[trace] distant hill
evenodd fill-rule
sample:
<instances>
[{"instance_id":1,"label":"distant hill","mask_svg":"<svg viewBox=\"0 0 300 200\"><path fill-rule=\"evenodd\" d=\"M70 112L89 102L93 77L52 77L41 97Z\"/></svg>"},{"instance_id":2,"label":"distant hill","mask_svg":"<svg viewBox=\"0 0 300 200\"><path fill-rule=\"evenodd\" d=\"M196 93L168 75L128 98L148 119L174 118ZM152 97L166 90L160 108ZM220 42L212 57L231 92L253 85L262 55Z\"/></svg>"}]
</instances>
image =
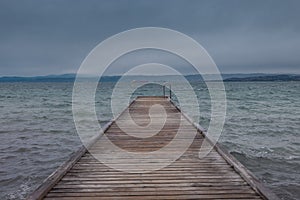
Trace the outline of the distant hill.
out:
<instances>
[{"instance_id":1,"label":"distant hill","mask_svg":"<svg viewBox=\"0 0 300 200\"><path fill-rule=\"evenodd\" d=\"M255 76L251 77L237 78L238 77L228 78L223 81L237 82L246 81L300 81L300 75L270 75L266 76Z\"/></svg>"},{"instance_id":2,"label":"distant hill","mask_svg":"<svg viewBox=\"0 0 300 200\"><path fill-rule=\"evenodd\" d=\"M74 82L76 77L76 74L64 74L60 75L52 75L42 76L26 77L10 76L0 77L0 82ZM120 76L106 76L101 78L101 82L115 82L119 80ZM92 80L97 79L94 77L89 76L85 77L82 77L81 80Z\"/></svg>"},{"instance_id":3,"label":"distant hill","mask_svg":"<svg viewBox=\"0 0 300 200\"><path fill-rule=\"evenodd\" d=\"M238 82L243 81L300 81L300 75L288 75L284 74L280 75L274 74L263 74L255 73L253 74L223 74L221 75L224 81ZM10 76L0 77L0 82L74 82L77 74L63 74L61 75L54 75L42 76L26 77ZM179 80L179 76L173 75L166 76L157 76L149 78L149 76L132 76L123 78L122 80L127 81L136 80L141 81L145 80L145 81L149 80L166 81L174 81ZM117 82L122 76L104 76L100 78L100 82ZM203 81L203 77L200 75L186 75L185 78L190 81ZM97 78L92 76L86 76L79 79L85 81L90 81L97 80ZM216 75L211 74L205 75L208 79L213 81L218 79Z\"/></svg>"},{"instance_id":4,"label":"distant hill","mask_svg":"<svg viewBox=\"0 0 300 200\"><path fill-rule=\"evenodd\" d=\"M0 77L0 82L74 82L76 74L63 74L61 75L53 75L41 76L27 77L9 76Z\"/></svg>"}]
</instances>

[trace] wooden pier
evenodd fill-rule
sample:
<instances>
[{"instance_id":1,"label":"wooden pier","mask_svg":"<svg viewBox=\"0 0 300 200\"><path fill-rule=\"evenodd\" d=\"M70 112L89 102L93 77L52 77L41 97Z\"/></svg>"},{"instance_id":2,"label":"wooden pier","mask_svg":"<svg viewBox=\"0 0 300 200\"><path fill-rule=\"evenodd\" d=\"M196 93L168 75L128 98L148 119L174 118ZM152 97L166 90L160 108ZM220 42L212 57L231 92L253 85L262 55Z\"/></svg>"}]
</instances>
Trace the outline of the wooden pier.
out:
<instances>
[{"instance_id":1,"label":"wooden pier","mask_svg":"<svg viewBox=\"0 0 300 200\"><path fill-rule=\"evenodd\" d=\"M139 97L129 105L127 109L136 123L142 126L149 124L149 108L155 104L160 104L165 110L167 115L167 119L165 124L160 132L154 136L149 138L140 138L127 135L118 127L116 121L113 121L106 126L104 134L115 144L128 151L139 152L148 152L155 151L169 143L173 138L180 120L184 120L184 130L188 135L191 130L197 131L196 137L185 153L178 159L168 166L159 170L146 173L130 173L117 170L109 167L100 162L96 159L83 147L77 152L65 163L44 181L42 185L26 199L63 199L67 200L80 199L152 199L273 199L278 199L273 193L266 188L240 163L218 144L214 148L206 158L199 159L199 150L205 136L201 130L197 129L185 115L166 97ZM91 151L100 149L114 156L109 150L100 145L101 137L95 140L91 146ZM123 113L115 120L129 120ZM137 167L132 164L132 168ZM130 158L128 162L130 165Z\"/></svg>"}]
</instances>

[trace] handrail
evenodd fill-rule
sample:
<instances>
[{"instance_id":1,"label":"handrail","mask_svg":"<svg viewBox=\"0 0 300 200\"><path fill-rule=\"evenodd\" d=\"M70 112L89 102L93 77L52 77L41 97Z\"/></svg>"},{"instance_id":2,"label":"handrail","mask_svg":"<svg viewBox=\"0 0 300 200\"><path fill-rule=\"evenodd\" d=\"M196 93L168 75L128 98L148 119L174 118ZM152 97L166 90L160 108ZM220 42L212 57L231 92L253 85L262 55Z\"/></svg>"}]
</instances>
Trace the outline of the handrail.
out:
<instances>
[{"instance_id":1,"label":"handrail","mask_svg":"<svg viewBox=\"0 0 300 200\"><path fill-rule=\"evenodd\" d=\"M169 82L165 82L163 86L163 96L166 97L166 93L165 89L167 84L169 85L169 98L172 99L172 95L171 84Z\"/></svg>"}]
</instances>

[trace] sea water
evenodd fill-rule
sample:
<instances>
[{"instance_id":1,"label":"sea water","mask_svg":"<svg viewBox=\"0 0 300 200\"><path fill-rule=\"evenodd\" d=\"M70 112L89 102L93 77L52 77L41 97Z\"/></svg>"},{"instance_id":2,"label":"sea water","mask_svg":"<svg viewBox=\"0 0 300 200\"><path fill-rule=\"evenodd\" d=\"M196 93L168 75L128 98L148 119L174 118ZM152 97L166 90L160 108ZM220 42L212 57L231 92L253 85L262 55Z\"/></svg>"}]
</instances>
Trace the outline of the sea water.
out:
<instances>
[{"instance_id":1,"label":"sea water","mask_svg":"<svg viewBox=\"0 0 300 200\"><path fill-rule=\"evenodd\" d=\"M72 96L73 82L51 83L37 82L33 83L17 82L19 83L0 83L0 199L22 199L40 185L44 179L48 176L59 166L75 151L80 147L81 143L74 124L72 112ZM300 199L300 82L225 82L227 101L227 111L225 125L219 142L234 156L271 189L283 199ZM110 101L111 93L114 83L107 82L100 85L95 98L97 115L100 124L103 125L112 118ZM198 97L201 114L200 123L205 128L209 126L211 107L208 90L204 83L194 81L192 85ZM161 86L150 84L137 90L132 97L140 95L162 95ZM119 100L124 101L121 95ZM86 126L90 124L87 119Z\"/></svg>"}]
</instances>

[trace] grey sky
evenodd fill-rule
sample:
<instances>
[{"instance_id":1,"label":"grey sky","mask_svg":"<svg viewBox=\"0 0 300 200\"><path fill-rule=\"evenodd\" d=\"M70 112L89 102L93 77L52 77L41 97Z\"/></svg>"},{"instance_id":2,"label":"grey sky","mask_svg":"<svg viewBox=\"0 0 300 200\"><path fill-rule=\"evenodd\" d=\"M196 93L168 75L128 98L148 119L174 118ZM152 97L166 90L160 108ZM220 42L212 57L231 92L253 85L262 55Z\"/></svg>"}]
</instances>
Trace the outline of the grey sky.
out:
<instances>
[{"instance_id":1,"label":"grey sky","mask_svg":"<svg viewBox=\"0 0 300 200\"><path fill-rule=\"evenodd\" d=\"M69 73L76 72L86 55L100 42L112 35L133 28L151 26L155 26L175 29L192 37L205 47L223 73L241 73L257 72L278 73L300 73L300 1L294 0L238 0L174 1L136 0L138 1L112 0L103 1L99 0L28 0L24 1L10 0L0 0L0 76L11 75L20 75L24 76L54 74ZM157 56L154 52L145 60L141 55L141 62L150 60L154 57L158 62L171 56ZM181 63L174 59L169 59L169 65ZM113 74L118 71L111 70ZM131 60L127 58L123 61Z\"/></svg>"}]
</instances>

